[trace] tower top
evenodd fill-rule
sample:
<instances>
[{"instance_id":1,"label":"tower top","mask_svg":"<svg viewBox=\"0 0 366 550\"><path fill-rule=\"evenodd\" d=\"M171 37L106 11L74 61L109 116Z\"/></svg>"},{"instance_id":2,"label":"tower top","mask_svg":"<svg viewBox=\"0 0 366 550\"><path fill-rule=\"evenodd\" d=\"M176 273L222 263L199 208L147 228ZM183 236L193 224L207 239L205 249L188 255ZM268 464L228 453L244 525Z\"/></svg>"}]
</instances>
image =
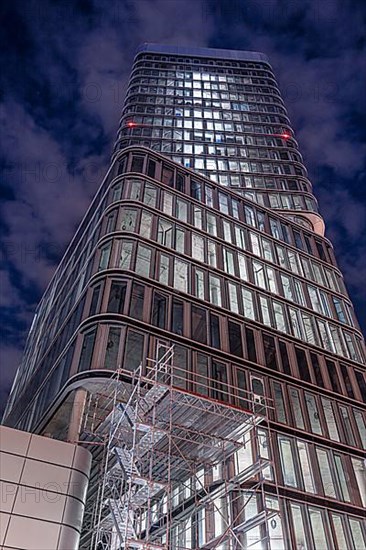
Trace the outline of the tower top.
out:
<instances>
[{"instance_id":1,"label":"tower top","mask_svg":"<svg viewBox=\"0 0 366 550\"><path fill-rule=\"evenodd\" d=\"M244 61L250 61L263 62L269 64L268 56L260 52L212 48L189 46L178 46L162 44L146 43L142 43L137 49L136 55L143 52L176 55L183 55L203 57L211 57L217 59L226 59Z\"/></svg>"}]
</instances>

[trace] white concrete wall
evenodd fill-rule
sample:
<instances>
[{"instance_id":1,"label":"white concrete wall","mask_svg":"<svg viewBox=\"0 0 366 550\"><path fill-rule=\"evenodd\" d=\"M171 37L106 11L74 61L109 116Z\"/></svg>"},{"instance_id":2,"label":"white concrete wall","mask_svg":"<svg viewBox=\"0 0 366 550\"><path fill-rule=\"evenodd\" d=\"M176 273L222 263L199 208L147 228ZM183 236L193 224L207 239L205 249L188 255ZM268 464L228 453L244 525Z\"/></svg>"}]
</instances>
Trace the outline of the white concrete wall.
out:
<instances>
[{"instance_id":1,"label":"white concrete wall","mask_svg":"<svg viewBox=\"0 0 366 550\"><path fill-rule=\"evenodd\" d=\"M0 549L33 550L74 550L78 548L91 460L91 454L87 450L76 445L0 426Z\"/></svg>"}]
</instances>

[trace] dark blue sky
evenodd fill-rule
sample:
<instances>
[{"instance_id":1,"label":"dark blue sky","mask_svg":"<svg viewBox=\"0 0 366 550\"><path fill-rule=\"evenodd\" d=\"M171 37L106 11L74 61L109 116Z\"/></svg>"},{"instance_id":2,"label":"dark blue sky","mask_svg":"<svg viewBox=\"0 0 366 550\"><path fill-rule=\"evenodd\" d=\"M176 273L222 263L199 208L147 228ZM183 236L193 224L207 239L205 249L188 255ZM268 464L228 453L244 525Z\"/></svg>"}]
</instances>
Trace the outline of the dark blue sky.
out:
<instances>
[{"instance_id":1,"label":"dark blue sky","mask_svg":"<svg viewBox=\"0 0 366 550\"><path fill-rule=\"evenodd\" d=\"M5 400L18 363L35 307L105 171L115 136L127 79L137 45L146 41L169 44L190 45L263 51L268 55L278 79L327 227L327 235L332 241L361 325L366 330L366 207L365 178L366 138L365 109L366 9L363 0L99 0L61 1L4 0L1 9L1 116L2 136L0 189L2 201L0 222L2 233L0 280L2 323L0 401Z\"/></svg>"}]
</instances>

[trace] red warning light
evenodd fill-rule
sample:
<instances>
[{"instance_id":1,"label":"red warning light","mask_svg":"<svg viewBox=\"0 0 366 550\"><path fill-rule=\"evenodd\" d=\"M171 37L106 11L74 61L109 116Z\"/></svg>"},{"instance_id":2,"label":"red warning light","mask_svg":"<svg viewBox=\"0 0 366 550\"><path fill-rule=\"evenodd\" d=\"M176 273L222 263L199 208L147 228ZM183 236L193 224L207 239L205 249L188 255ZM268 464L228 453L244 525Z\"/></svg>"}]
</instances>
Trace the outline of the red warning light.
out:
<instances>
[{"instance_id":1,"label":"red warning light","mask_svg":"<svg viewBox=\"0 0 366 550\"><path fill-rule=\"evenodd\" d=\"M132 121L128 121L130 122L127 122L127 126L130 128L136 127L138 125L134 122Z\"/></svg>"},{"instance_id":2,"label":"red warning light","mask_svg":"<svg viewBox=\"0 0 366 550\"><path fill-rule=\"evenodd\" d=\"M291 138L291 135L287 132L283 132L281 135L282 138L286 140Z\"/></svg>"}]
</instances>

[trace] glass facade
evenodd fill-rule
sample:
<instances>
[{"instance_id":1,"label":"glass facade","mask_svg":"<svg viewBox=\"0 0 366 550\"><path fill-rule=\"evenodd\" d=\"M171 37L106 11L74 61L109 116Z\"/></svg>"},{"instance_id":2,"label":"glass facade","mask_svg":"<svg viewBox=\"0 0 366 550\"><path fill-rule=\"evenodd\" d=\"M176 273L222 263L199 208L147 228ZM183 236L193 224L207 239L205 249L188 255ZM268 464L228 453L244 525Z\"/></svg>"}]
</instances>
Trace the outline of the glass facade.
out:
<instances>
[{"instance_id":1,"label":"glass facade","mask_svg":"<svg viewBox=\"0 0 366 550\"><path fill-rule=\"evenodd\" d=\"M324 227L273 72L262 54L209 50L194 50L146 45L137 54L131 74L112 162L107 174L38 307L4 417L6 424L66 440L79 388L87 393L94 384L119 368L131 371L155 355L159 343L175 346L176 384L183 389L235 404L246 390L256 394L274 400L268 427L259 429L257 435L235 459L233 468L245 468L257 455L273 459L274 466L264 470L266 497L278 513L271 521L266 549L360 549L366 545L362 516L365 503L365 346L330 241L324 237ZM186 532L185 548L203 547L213 528L217 537L226 529L222 518L206 517L203 509ZM258 495L245 509L245 513L263 506ZM254 529L245 535L244 549L256 540ZM224 515L232 513L229 502L220 502ZM236 390L224 392L227 383ZM208 388L207 377L215 382Z\"/></svg>"}]
</instances>

